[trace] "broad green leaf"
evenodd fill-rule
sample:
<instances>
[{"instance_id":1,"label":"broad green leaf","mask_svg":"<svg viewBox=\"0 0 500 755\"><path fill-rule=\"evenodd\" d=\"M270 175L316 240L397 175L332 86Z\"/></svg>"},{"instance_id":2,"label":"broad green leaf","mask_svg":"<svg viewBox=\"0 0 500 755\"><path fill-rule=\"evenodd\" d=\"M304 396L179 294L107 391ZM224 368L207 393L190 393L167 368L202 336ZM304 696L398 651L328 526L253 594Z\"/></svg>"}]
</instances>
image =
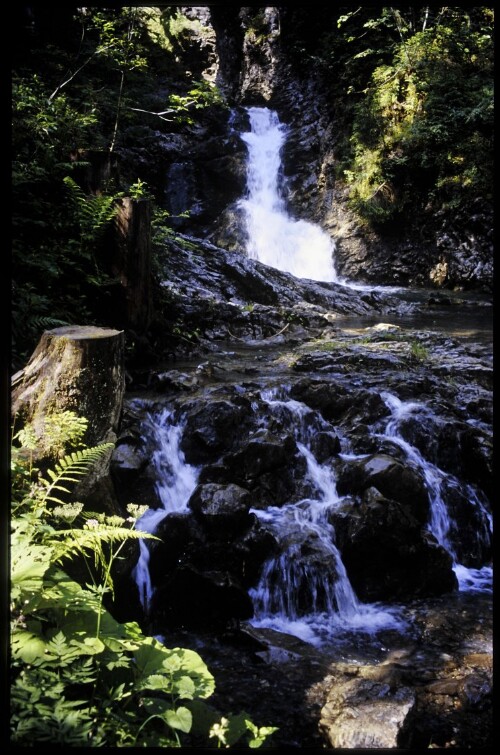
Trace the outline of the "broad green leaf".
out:
<instances>
[{"instance_id":1,"label":"broad green leaf","mask_svg":"<svg viewBox=\"0 0 500 755\"><path fill-rule=\"evenodd\" d=\"M21 630L14 633L11 639L11 650L13 658L19 658L25 662L31 664L36 659L43 656L47 645L41 637L27 631Z\"/></svg>"},{"instance_id":2,"label":"broad green leaf","mask_svg":"<svg viewBox=\"0 0 500 755\"><path fill-rule=\"evenodd\" d=\"M171 652L175 652L181 659L181 670L192 678L196 686L196 696L206 698L213 694L215 687L215 682L213 676L208 669L205 663L198 653L189 649L181 648L176 648Z\"/></svg>"},{"instance_id":3,"label":"broad green leaf","mask_svg":"<svg viewBox=\"0 0 500 755\"><path fill-rule=\"evenodd\" d=\"M225 738L227 745L232 746L246 733L247 729L246 721L248 718L248 713L242 713L237 715L229 716Z\"/></svg>"},{"instance_id":4,"label":"broad green leaf","mask_svg":"<svg viewBox=\"0 0 500 755\"><path fill-rule=\"evenodd\" d=\"M168 657L169 651L153 637L146 637L134 652L134 655L137 667L138 680L144 679L157 672L163 670L162 665L164 660Z\"/></svg>"},{"instance_id":5,"label":"broad green leaf","mask_svg":"<svg viewBox=\"0 0 500 755\"><path fill-rule=\"evenodd\" d=\"M49 567L52 548L23 542L13 544L11 551L11 582L12 586L20 586L24 589L40 588L40 581Z\"/></svg>"},{"instance_id":6,"label":"broad green leaf","mask_svg":"<svg viewBox=\"0 0 500 755\"><path fill-rule=\"evenodd\" d=\"M162 661L162 666L167 672L171 673L175 673L181 669L181 661L180 657L176 654L170 655Z\"/></svg>"},{"instance_id":7,"label":"broad green leaf","mask_svg":"<svg viewBox=\"0 0 500 755\"><path fill-rule=\"evenodd\" d=\"M99 638L95 637L86 637L83 644L87 649L90 654L97 654L101 653L105 650L105 646L103 642ZM75 639L71 642L76 644ZM81 647L82 643L77 644Z\"/></svg>"},{"instance_id":8,"label":"broad green leaf","mask_svg":"<svg viewBox=\"0 0 500 755\"><path fill-rule=\"evenodd\" d=\"M142 700L142 705L147 712L149 716L157 715L162 718L165 711L166 703L164 699L152 697L144 697Z\"/></svg>"},{"instance_id":9,"label":"broad green leaf","mask_svg":"<svg viewBox=\"0 0 500 755\"><path fill-rule=\"evenodd\" d=\"M194 699L196 692L196 686L194 680L189 676L185 675L173 681L174 692L177 694L179 698L190 699Z\"/></svg>"},{"instance_id":10,"label":"broad green leaf","mask_svg":"<svg viewBox=\"0 0 500 755\"><path fill-rule=\"evenodd\" d=\"M191 730L192 724L192 713L185 707L181 706L175 710L167 710L163 716L167 724L171 727L187 733Z\"/></svg>"},{"instance_id":11,"label":"broad green leaf","mask_svg":"<svg viewBox=\"0 0 500 755\"><path fill-rule=\"evenodd\" d=\"M191 733L195 735L199 735L208 738L209 732L213 725L220 720L220 713L211 707L205 701L197 699L199 700L190 700L186 702L186 707L191 711L193 718L193 723Z\"/></svg>"},{"instance_id":12,"label":"broad green leaf","mask_svg":"<svg viewBox=\"0 0 500 755\"><path fill-rule=\"evenodd\" d=\"M143 690L147 689L156 691L161 690L169 694L172 690L172 685L171 680L167 677L161 674L153 674L142 680L136 685L138 689Z\"/></svg>"}]
</instances>

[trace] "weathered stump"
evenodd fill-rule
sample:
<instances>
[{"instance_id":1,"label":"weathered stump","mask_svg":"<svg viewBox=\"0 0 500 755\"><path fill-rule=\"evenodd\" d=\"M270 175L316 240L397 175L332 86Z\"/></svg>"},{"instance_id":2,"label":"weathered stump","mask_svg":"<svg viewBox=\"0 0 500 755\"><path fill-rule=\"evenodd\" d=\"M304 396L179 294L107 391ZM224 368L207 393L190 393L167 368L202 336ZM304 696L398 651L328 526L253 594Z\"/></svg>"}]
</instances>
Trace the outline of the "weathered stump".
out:
<instances>
[{"instance_id":1,"label":"weathered stump","mask_svg":"<svg viewBox=\"0 0 500 755\"><path fill-rule=\"evenodd\" d=\"M88 427L82 442L89 446L115 441L120 417L125 386L124 369L124 331L90 326L70 326L57 328L43 333L38 345L24 369L14 375L12 379L11 411L14 431L30 423L38 440L36 458L43 458L48 450L44 432L44 418L48 415L69 410L88 420Z\"/></svg>"},{"instance_id":2,"label":"weathered stump","mask_svg":"<svg viewBox=\"0 0 500 755\"><path fill-rule=\"evenodd\" d=\"M140 333L145 331L150 323L152 311L152 296L151 285L152 281L151 260L151 204L149 200L124 197L119 201L115 224L116 231L115 240L115 248L112 263L112 272L120 281L125 290L125 312L126 320L130 327Z\"/></svg>"},{"instance_id":3,"label":"weathered stump","mask_svg":"<svg viewBox=\"0 0 500 755\"><path fill-rule=\"evenodd\" d=\"M72 172L72 176L85 192L93 194L101 194L107 182L118 177L118 156L114 153L109 152L109 150L85 149L80 148L73 151L70 155L70 161L77 163Z\"/></svg>"}]
</instances>

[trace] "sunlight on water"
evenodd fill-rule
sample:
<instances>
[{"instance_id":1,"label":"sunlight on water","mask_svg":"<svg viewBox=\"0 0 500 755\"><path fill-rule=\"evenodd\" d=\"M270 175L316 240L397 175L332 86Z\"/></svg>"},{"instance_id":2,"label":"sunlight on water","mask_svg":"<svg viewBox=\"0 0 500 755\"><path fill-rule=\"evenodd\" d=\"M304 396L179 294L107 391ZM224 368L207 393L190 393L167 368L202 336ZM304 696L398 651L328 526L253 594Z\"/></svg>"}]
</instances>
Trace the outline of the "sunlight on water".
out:
<instances>
[{"instance_id":1,"label":"sunlight on water","mask_svg":"<svg viewBox=\"0 0 500 755\"><path fill-rule=\"evenodd\" d=\"M335 531L328 514L342 503L342 498L337 493L335 476L332 466L317 461L309 446L318 431L327 429L328 425L322 418L303 403L288 398L286 388L262 391L262 399L267 402L271 415L285 421L295 434L298 451L307 463L307 477L315 492L313 496L279 507L270 507L263 511L255 509L251 510L274 534L281 546L280 554L270 559L264 567L260 582L250 593L255 607L255 617L250 623L255 627L270 628L293 635L312 645L320 645L343 633L359 632L370 635L388 629L404 631L407 626L397 609L375 604L364 604L357 598L349 580L341 555L335 544Z\"/></svg>"},{"instance_id":2,"label":"sunlight on water","mask_svg":"<svg viewBox=\"0 0 500 755\"><path fill-rule=\"evenodd\" d=\"M279 192L281 160L280 150L285 140L285 127L279 121L276 113L266 108L250 107L248 111L252 130L241 135L248 148L247 182L248 196L239 203L245 213L248 236L247 252L249 257L301 278L334 282L338 280L333 261L334 241L319 227L303 220L295 220L288 215L283 198Z\"/></svg>"},{"instance_id":3,"label":"sunlight on water","mask_svg":"<svg viewBox=\"0 0 500 755\"><path fill-rule=\"evenodd\" d=\"M459 564L454 566L454 570L458 580L460 590L466 592L470 592L493 593L493 569L489 566L485 566L480 569L469 568Z\"/></svg>"},{"instance_id":4,"label":"sunlight on water","mask_svg":"<svg viewBox=\"0 0 500 755\"><path fill-rule=\"evenodd\" d=\"M392 414L379 437L389 439L404 451L409 462L422 473L429 496L430 506L430 516L428 528L442 547L450 554L460 590L474 592L491 592L493 575L491 567L485 566L479 569L467 567L460 563L456 551L450 539L450 532L459 529L448 508L444 494L445 484L458 490L462 489L466 494L470 507L475 510L479 523L476 532L476 536L479 542L489 545L493 529L492 515L486 508L473 486L466 484L460 486L459 480L425 459L421 452L401 436L401 423L410 416L417 417L420 423L433 418L432 410L425 403L416 401L402 401L396 396L386 391L380 394Z\"/></svg>"},{"instance_id":5,"label":"sunlight on water","mask_svg":"<svg viewBox=\"0 0 500 755\"><path fill-rule=\"evenodd\" d=\"M284 199L281 193L281 151L286 139L286 128L279 120L275 111L259 107L248 107L251 131L240 134L248 149L247 176L247 196L238 203L243 210L246 221L248 256L271 267L290 273L297 277L326 282L333 282L357 291L400 291L401 287L376 286L348 281L338 275L335 266L335 242L320 226L302 219L293 219L286 209Z\"/></svg>"},{"instance_id":6,"label":"sunlight on water","mask_svg":"<svg viewBox=\"0 0 500 755\"><path fill-rule=\"evenodd\" d=\"M155 509L148 509L137 523L137 529L153 534L160 523L168 513L187 510L187 503L197 483L198 469L185 463L185 458L180 446L183 426L172 421L172 412L165 407L159 414L148 413L143 425L143 432L154 440L155 446L151 459L156 475L156 488L163 508ZM146 541L139 540L140 551L139 558L133 573L139 592L139 596L144 609L147 613L153 593L153 589L149 572L149 549Z\"/></svg>"},{"instance_id":7,"label":"sunlight on water","mask_svg":"<svg viewBox=\"0 0 500 755\"><path fill-rule=\"evenodd\" d=\"M268 615L252 619L249 623L256 628L267 628L295 636L305 642L317 647L330 643L346 634L359 633L366 635L375 635L384 630L391 630L403 633L409 630L409 623L402 617L403 607L390 607L377 604L361 604L361 610L354 615L348 617L333 613L324 612L306 615L295 619L290 619L283 615Z\"/></svg>"}]
</instances>

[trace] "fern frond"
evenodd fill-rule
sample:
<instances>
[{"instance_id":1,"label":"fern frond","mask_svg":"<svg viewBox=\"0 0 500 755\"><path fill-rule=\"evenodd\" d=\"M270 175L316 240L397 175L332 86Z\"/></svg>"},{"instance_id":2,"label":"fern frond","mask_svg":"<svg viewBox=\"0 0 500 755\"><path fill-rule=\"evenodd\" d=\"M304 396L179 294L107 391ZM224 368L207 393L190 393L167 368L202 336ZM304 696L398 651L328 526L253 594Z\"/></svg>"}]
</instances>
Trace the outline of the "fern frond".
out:
<instances>
[{"instance_id":1,"label":"fern frond","mask_svg":"<svg viewBox=\"0 0 500 755\"><path fill-rule=\"evenodd\" d=\"M127 540L133 540L148 539L159 540L159 538L147 532L120 527L100 525L96 528L72 529L55 531L54 536L63 540L54 547L54 562L59 563L65 559L81 555L87 556L89 552L95 555L101 551L103 545L121 543Z\"/></svg>"},{"instance_id":2,"label":"fern frond","mask_svg":"<svg viewBox=\"0 0 500 755\"><path fill-rule=\"evenodd\" d=\"M90 467L98 461L107 452L115 446L111 443L106 443L92 447L74 451L60 459L52 472L50 481L44 480L44 484L46 489L41 498L42 504L49 500L54 500L51 496L52 491L57 489L66 492L70 492L60 483L69 482L78 482L79 480L73 475L78 475L83 476L89 471ZM61 503L57 498L56 503Z\"/></svg>"},{"instance_id":3,"label":"fern frond","mask_svg":"<svg viewBox=\"0 0 500 755\"><path fill-rule=\"evenodd\" d=\"M56 328L54 327L66 326L70 324L67 320L65 320L47 316L33 316L29 318L28 327L34 330L46 330Z\"/></svg>"}]
</instances>

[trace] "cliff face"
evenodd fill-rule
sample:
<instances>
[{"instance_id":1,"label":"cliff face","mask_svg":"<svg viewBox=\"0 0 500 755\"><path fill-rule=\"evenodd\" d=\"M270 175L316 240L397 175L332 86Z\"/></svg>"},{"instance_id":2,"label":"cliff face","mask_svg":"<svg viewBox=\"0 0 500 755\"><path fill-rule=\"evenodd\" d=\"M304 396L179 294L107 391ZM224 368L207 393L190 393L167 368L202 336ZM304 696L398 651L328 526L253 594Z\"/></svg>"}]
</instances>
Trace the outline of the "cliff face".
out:
<instances>
[{"instance_id":1,"label":"cliff face","mask_svg":"<svg viewBox=\"0 0 500 755\"><path fill-rule=\"evenodd\" d=\"M292 215L318 223L336 241L336 268L342 276L370 283L466 288L492 289L492 207L477 196L473 212L429 211L410 201L405 214L380 227L366 222L353 208L349 200L351 191L338 166L350 127L342 113L343 101L332 102L331 85L305 57L302 66L297 38L294 10L286 8L244 8L213 5L210 9L209 25L213 28L215 64L207 58L205 66L215 72L214 79L224 95L230 109L192 133L164 146L167 158L166 205L171 211L190 210L190 219L176 221L178 229L201 235L230 250L243 251L245 242L241 218L236 202L245 191L245 148L238 133L247 128L244 107L254 105L276 109L282 122L288 125L288 137L283 150L283 164L288 206ZM301 34L313 34L319 20L311 17L309 27L302 17ZM335 26L334 10L324 11L324 25Z\"/></svg>"}]
</instances>

